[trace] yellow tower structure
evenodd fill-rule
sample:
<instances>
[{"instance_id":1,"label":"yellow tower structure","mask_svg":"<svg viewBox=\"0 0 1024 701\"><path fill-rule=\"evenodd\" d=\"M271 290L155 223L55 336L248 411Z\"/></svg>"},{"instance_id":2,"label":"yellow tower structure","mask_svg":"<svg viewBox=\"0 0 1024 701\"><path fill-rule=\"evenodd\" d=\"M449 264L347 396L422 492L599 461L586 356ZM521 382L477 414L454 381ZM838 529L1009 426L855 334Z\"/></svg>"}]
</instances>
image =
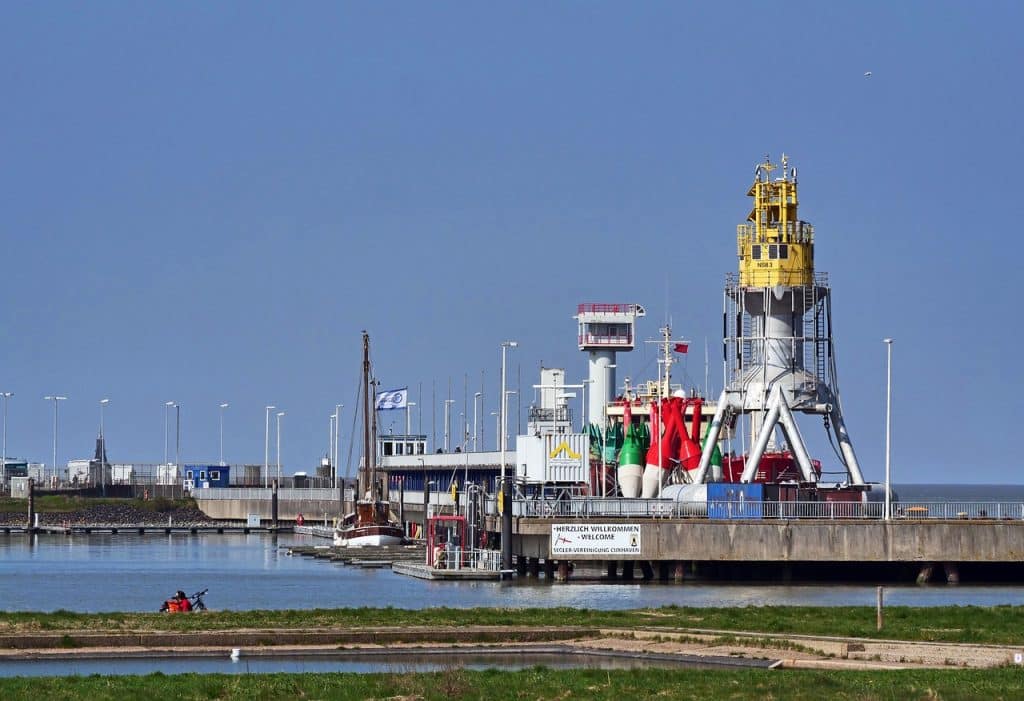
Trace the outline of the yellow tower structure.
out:
<instances>
[{"instance_id":1,"label":"yellow tower structure","mask_svg":"<svg viewBox=\"0 0 1024 701\"><path fill-rule=\"evenodd\" d=\"M798 219L798 188L795 168L789 169L787 158L783 155L781 169L767 159L755 169L755 179L746 195L754 199L753 208L746 218L748 222L737 226L737 241L739 261L740 283L744 287L812 286L814 276L814 233L812 225ZM772 173L778 169L782 175L772 178Z\"/></svg>"},{"instance_id":2,"label":"yellow tower structure","mask_svg":"<svg viewBox=\"0 0 1024 701\"><path fill-rule=\"evenodd\" d=\"M831 318L831 292L827 274L814 271L814 227L799 219L797 173L783 154L780 166L767 159L755 167L754 180L746 194L753 199L753 208L737 229L738 272L727 274L723 305L724 355L727 384L721 396L705 442L695 481L720 478L709 472L712 451L725 422L732 426L739 415L747 417L745 434L750 441L740 482L758 481L760 460L766 453L791 455L803 482L814 483L820 479L796 422L795 413L823 416L826 429L833 434L849 485L865 484L842 413L837 380ZM782 450L776 442L776 429L780 429L786 444Z\"/></svg>"}]
</instances>

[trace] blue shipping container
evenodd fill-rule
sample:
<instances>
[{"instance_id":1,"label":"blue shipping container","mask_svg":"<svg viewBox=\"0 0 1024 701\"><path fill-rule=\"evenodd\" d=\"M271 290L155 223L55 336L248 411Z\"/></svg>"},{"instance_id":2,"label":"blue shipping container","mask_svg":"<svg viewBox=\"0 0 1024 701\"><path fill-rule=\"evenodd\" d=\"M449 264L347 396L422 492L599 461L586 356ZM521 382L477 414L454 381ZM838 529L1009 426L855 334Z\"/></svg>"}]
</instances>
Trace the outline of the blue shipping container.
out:
<instances>
[{"instance_id":1,"label":"blue shipping container","mask_svg":"<svg viewBox=\"0 0 1024 701\"><path fill-rule=\"evenodd\" d=\"M193 488L198 489L216 487L230 487L230 467L217 465L184 465L184 481L192 480Z\"/></svg>"},{"instance_id":2,"label":"blue shipping container","mask_svg":"<svg viewBox=\"0 0 1024 701\"><path fill-rule=\"evenodd\" d=\"M760 483L747 483L743 484L729 483L707 483L708 515L709 519L759 519L763 518L764 485Z\"/></svg>"}]
</instances>

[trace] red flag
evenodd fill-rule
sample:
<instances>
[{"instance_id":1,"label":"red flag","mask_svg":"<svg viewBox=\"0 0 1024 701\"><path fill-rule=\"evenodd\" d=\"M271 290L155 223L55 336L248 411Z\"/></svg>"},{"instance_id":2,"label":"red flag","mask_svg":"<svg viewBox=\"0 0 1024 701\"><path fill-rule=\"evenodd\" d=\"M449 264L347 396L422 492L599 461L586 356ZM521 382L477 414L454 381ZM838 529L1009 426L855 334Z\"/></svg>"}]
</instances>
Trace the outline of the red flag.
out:
<instances>
[{"instance_id":1,"label":"red flag","mask_svg":"<svg viewBox=\"0 0 1024 701\"><path fill-rule=\"evenodd\" d=\"M683 342L685 343L676 343L674 347L674 352L684 354L688 352L688 345L690 344Z\"/></svg>"}]
</instances>

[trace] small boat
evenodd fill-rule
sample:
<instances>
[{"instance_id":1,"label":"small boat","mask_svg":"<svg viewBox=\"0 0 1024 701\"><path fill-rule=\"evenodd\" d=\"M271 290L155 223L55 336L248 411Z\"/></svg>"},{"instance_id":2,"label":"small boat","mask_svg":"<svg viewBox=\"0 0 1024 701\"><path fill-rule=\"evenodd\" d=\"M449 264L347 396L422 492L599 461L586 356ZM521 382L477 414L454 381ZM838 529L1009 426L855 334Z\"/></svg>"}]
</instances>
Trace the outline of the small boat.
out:
<instances>
[{"instance_id":1,"label":"small boat","mask_svg":"<svg viewBox=\"0 0 1024 701\"><path fill-rule=\"evenodd\" d=\"M371 367L369 357L369 334L363 331L363 372L361 381L363 406L364 457L361 466L356 494L364 496L356 500L354 511L346 515L336 527L333 540L336 546L353 547L392 545L400 544L405 540L402 526L390 520L390 504L381 497L375 451L376 441L376 396L375 385L371 380Z\"/></svg>"}]
</instances>

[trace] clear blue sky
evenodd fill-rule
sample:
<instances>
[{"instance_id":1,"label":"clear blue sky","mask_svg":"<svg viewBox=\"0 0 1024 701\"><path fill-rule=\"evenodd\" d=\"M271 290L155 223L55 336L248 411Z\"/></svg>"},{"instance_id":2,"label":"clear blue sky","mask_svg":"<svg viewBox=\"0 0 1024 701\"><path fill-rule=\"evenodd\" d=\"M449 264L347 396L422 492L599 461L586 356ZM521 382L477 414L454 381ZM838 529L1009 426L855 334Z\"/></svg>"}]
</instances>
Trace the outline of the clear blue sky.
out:
<instances>
[{"instance_id":1,"label":"clear blue sky","mask_svg":"<svg viewBox=\"0 0 1024 701\"><path fill-rule=\"evenodd\" d=\"M666 317L695 344L686 370L702 383L704 338L711 346L713 390L720 390L721 289L725 272L735 270L735 228L750 208L745 192L762 155L786 153L801 172L802 217L816 225L818 269L831 274L840 379L849 427L869 479L883 476L885 335L895 337L894 467L898 481L1018 482L1021 368L1014 212L1020 202L1023 4L1011 2L789 3L108 3L4 3L0 8L0 221L2 276L0 390L11 391L8 454L50 461L53 392L71 397L61 407L59 462L91 455L103 396L111 460L159 462L163 456L164 401L182 403L182 459L193 462L217 460L218 403L226 401L226 458L233 463L263 461L264 404L282 407L285 471L310 470L327 448L328 416L341 401L348 431L358 375L360 329L371 331L377 373L386 387L438 387L439 403L451 377L460 412L465 372L476 386L485 371L487 414L496 408L499 342L515 337L524 388L535 382L538 364L566 368L571 382L587 373L571 316L580 301L637 301L647 307L639 334L652 338ZM619 356L619 375L640 378L656 372L649 350ZM804 422L803 431L820 447L818 426Z\"/></svg>"}]
</instances>

